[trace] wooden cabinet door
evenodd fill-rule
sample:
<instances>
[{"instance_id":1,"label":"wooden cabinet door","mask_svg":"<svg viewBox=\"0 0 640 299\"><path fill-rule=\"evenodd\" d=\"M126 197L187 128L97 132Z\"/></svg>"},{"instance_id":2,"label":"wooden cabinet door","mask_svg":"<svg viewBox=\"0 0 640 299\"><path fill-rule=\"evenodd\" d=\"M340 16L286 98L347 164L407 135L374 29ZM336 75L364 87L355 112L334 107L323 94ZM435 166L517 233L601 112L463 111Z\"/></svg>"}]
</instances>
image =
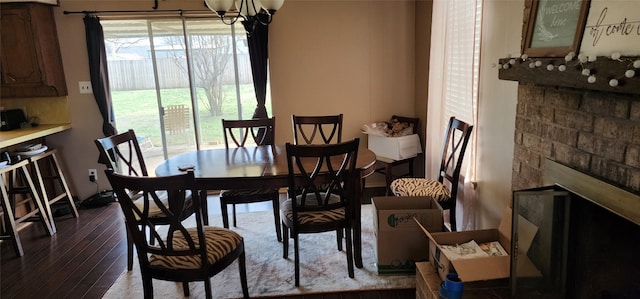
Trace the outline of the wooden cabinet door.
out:
<instances>
[{"instance_id":1,"label":"wooden cabinet door","mask_svg":"<svg viewBox=\"0 0 640 299\"><path fill-rule=\"evenodd\" d=\"M2 43L0 55L2 64L0 94L3 98L18 97L46 97L67 95L67 90L59 47L55 22L51 6L37 3L21 3L19 4L2 4L1 11L1 33Z\"/></svg>"}]
</instances>

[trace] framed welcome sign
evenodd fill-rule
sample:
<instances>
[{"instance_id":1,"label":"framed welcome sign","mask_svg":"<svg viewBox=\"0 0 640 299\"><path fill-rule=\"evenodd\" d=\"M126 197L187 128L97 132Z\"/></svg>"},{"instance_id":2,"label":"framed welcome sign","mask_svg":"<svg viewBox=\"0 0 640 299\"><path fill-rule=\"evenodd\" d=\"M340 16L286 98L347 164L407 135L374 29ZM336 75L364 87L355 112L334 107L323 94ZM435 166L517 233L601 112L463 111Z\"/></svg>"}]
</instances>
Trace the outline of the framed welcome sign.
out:
<instances>
[{"instance_id":1,"label":"framed welcome sign","mask_svg":"<svg viewBox=\"0 0 640 299\"><path fill-rule=\"evenodd\" d=\"M564 56L571 51L578 52L584 30L585 23L589 8L590 0L528 0L529 11L526 23L526 29L522 52L530 57L557 57Z\"/></svg>"}]
</instances>

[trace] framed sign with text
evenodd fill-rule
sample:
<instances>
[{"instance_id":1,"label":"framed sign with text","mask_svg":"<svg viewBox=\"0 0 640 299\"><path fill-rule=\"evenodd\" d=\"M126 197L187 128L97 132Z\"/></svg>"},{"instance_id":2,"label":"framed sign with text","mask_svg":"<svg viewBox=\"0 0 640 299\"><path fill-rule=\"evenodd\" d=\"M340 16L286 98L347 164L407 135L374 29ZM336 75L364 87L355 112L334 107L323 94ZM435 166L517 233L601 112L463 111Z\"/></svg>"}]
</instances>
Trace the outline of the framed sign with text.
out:
<instances>
[{"instance_id":1,"label":"framed sign with text","mask_svg":"<svg viewBox=\"0 0 640 299\"><path fill-rule=\"evenodd\" d=\"M530 7L526 24L526 33L523 45L523 53L531 57L561 57L572 51L577 53L580 45L584 30L585 23L589 8L590 0L528 0Z\"/></svg>"},{"instance_id":2,"label":"framed sign with text","mask_svg":"<svg viewBox=\"0 0 640 299\"><path fill-rule=\"evenodd\" d=\"M590 10L587 19L580 49L583 52L588 55L603 56L610 56L612 52L617 52L624 56L640 56L640 1L616 0L591 0Z\"/></svg>"}]
</instances>

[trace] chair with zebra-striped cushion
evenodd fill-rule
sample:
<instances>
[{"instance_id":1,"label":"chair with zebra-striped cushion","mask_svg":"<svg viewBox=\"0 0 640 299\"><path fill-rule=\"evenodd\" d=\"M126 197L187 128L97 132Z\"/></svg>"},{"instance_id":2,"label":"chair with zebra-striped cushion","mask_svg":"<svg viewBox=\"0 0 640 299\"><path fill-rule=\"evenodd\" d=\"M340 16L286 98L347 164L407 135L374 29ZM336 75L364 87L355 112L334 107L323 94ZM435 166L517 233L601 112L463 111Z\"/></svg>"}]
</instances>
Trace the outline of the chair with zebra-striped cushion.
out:
<instances>
[{"instance_id":1,"label":"chair with zebra-striped cushion","mask_svg":"<svg viewBox=\"0 0 640 299\"><path fill-rule=\"evenodd\" d=\"M135 244L143 283L144 298L153 298L153 279L182 282L184 296L189 296L189 281L204 281L206 298L212 298L212 292L210 278L225 269L237 259L239 264L241 288L245 299L249 298L246 274L244 243L242 236L228 229L217 227L205 226L200 203L206 199L206 192L196 190L192 171L180 175L159 177L129 176L115 173L109 168L105 173L115 193L126 220L127 229ZM168 225L154 225L152 209L161 209L167 220ZM186 219L185 214L186 197L190 194L192 198L190 202L195 208L195 220ZM137 205L129 190L140 190L133 195L144 197L144 205Z\"/></svg>"},{"instance_id":2,"label":"chair with zebra-striped cushion","mask_svg":"<svg viewBox=\"0 0 640 299\"><path fill-rule=\"evenodd\" d=\"M444 210L449 210L449 222L451 231L457 231L456 218L456 210L457 194L462 164L468 142L470 138L473 126L466 123L452 116L449 121L445 134L441 161L439 170L437 180L433 180L422 178L399 178L392 181L390 185L391 192L396 196L426 196L436 199Z\"/></svg>"},{"instance_id":3,"label":"chair with zebra-striped cushion","mask_svg":"<svg viewBox=\"0 0 640 299\"><path fill-rule=\"evenodd\" d=\"M355 197L356 187L360 182L360 175L355 166L358 150L359 138L350 141L336 144L324 144L320 145L312 144L298 145L286 144L289 186L288 193L289 198L280 205L283 236L283 257L288 258L289 233L293 237L294 245L295 287L300 285L300 265L299 234L316 233L337 231L337 244L338 250L342 250L342 241L346 238L346 243L348 274L350 278L354 278L352 239L354 203L359 202Z\"/></svg>"}]
</instances>

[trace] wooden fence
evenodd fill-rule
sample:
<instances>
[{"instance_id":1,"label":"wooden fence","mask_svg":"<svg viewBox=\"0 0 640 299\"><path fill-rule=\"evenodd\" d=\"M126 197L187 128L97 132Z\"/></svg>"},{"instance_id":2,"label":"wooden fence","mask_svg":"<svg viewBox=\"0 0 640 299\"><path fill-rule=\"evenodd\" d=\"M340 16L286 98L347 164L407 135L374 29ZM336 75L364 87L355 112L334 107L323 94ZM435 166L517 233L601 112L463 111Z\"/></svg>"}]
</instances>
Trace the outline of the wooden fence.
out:
<instances>
[{"instance_id":1,"label":"wooden fence","mask_svg":"<svg viewBox=\"0 0 640 299\"><path fill-rule=\"evenodd\" d=\"M155 82L152 62L149 58L145 60L117 60L108 62L110 86L111 90L117 91L136 90L155 89ZM172 58L161 58L157 60L159 86L164 89L181 88L188 88L189 84L186 72L177 66L175 62ZM238 55L238 68L240 84L250 83L252 81L250 64L248 54ZM229 63L223 78L223 84L235 84L235 76L233 63Z\"/></svg>"}]
</instances>

